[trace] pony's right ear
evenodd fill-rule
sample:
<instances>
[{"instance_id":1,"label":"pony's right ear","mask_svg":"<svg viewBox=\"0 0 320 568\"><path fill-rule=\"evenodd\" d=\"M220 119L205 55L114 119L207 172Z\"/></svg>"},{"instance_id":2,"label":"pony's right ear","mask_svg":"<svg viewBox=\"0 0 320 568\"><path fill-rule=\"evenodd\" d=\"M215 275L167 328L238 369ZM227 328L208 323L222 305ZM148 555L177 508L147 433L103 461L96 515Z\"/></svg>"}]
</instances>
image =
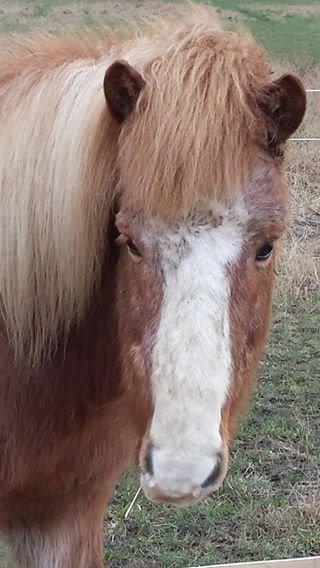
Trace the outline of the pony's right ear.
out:
<instances>
[{"instance_id":1,"label":"pony's right ear","mask_svg":"<svg viewBox=\"0 0 320 568\"><path fill-rule=\"evenodd\" d=\"M145 82L139 73L124 60L117 60L107 69L104 79L104 91L107 103L112 114L114 116L121 122L129 117L136 107L137 101L141 91L145 84Z\"/></svg>"},{"instance_id":2,"label":"pony's right ear","mask_svg":"<svg viewBox=\"0 0 320 568\"><path fill-rule=\"evenodd\" d=\"M286 73L266 87L264 93L264 99L262 102L262 108L266 115L268 116L271 128L268 143L271 148L279 146L289 138L297 129L300 125L304 116L306 108L306 92L302 83L298 77L289 73Z\"/></svg>"}]
</instances>

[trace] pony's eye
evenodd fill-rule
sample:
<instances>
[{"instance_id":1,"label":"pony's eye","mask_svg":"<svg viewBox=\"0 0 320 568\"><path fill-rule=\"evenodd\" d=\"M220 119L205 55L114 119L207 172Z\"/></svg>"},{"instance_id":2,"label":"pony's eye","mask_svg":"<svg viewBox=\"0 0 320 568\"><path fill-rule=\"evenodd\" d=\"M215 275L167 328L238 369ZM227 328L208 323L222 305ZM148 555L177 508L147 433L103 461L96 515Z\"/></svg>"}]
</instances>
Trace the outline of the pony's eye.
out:
<instances>
[{"instance_id":1,"label":"pony's eye","mask_svg":"<svg viewBox=\"0 0 320 568\"><path fill-rule=\"evenodd\" d=\"M141 255L137 247L134 242L130 239L127 242L127 247L129 251L133 256L137 257L141 257Z\"/></svg>"},{"instance_id":2,"label":"pony's eye","mask_svg":"<svg viewBox=\"0 0 320 568\"><path fill-rule=\"evenodd\" d=\"M261 262L266 260L271 256L273 249L273 243L271 242L267 242L261 247L257 253L256 258L256 260Z\"/></svg>"}]
</instances>

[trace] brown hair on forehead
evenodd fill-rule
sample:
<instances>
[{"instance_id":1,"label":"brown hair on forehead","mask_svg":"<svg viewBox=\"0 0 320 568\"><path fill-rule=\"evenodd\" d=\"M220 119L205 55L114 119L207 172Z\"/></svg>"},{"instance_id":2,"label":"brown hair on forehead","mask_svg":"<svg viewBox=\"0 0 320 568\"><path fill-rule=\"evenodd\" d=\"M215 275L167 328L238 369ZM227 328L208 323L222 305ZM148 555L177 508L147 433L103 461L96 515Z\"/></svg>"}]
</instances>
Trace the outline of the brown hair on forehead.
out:
<instances>
[{"instance_id":1,"label":"brown hair on forehead","mask_svg":"<svg viewBox=\"0 0 320 568\"><path fill-rule=\"evenodd\" d=\"M248 232L254 236L260 235L265 237L276 238L281 236L285 230L289 211L289 193L288 188L284 180L284 160L281 158L274 159L266 155L263 157L259 155L249 181L244 198L245 205L248 212Z\"/></svg>"},{"instance_id":2,"label":"brown hair on forehead","mask_svg":"<svg viewBox=\"0 0 320 568\"><path fill-rule=\"evenodd\" d=\"M207 200L225 202L244 184L253 158L257 153L256 141L266 134L261 114L255 102L264 86L270 79L269 67L263 50L254 41L250 34L227 31L220 28L212 11L196 9L192 20L182 24L175 20L170 34L165 28L165 38L160 33L144 45L148 59L142 70L146 85L136 112L123 128L119 142L119 159L120 171L119 192L125 205L138 207L148 214L156 211L160 216L169 217L188 214L198 201Z\"/></svg>"}]
</instances>

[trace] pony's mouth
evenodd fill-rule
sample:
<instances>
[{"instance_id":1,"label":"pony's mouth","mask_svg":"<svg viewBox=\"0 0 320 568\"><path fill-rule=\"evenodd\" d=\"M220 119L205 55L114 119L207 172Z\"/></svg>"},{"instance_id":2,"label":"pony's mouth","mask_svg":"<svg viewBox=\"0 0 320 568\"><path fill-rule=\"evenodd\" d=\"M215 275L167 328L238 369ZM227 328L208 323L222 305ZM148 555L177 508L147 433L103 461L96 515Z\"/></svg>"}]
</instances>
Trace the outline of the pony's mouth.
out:
<instances>
[{"instance_id":1,"label":"pony's mouth","mask_svg":"<svg viewBox=\"0 0 320 568\"><path fill-rule=\"evenodd\" d=\"M173 505L179 508L185 508L194 504L203 499L213 492L218 490L222 484L223 479L211 486L201 487L196 487L192 493L177 495L169 494L162 491L156 485L150 484L149 474L141 474L141 482L142 488L147 499L153 502Z\"/></svg>"},{"instance_id":2,"label":"pony's mouth","mask_svg":"<svg viewBox=\"0 0 320 568\"><path fill-rule=\"evenodd\" d=\"M142 467L141 484L146 497L153 502L160 502L172 504L178 507L185 507L191 505L204 498L210 493L219 489L225 477L227 469L227 460L221 452L208 456L201 455L197 456L187 456L183 454L175 454L149 445L141 462Z\"/></svg>"}]
</instances>

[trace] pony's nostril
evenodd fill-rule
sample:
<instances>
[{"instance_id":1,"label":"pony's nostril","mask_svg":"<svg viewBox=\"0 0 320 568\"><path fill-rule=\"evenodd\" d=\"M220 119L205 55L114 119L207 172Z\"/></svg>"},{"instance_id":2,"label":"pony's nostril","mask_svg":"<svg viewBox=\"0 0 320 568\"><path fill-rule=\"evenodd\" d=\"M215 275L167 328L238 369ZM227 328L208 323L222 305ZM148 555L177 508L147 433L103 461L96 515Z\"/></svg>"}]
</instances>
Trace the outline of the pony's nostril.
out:
<instances>
[{"instance_id":1,"label":"pony's nostril","mask_svg":"<svg viewBox=\"0 0 320 568\"><path fill-rule=\"evenodd\" d=\"M218 478L221 472L222 459L220 453L218 453L217 456L217 460L215 465L212 471L205 481L201 484L201 488L205 489L206 488L214 484L215 482Z\"/></svg>"},{"instance_id":2,"label":"pony's nostril","mask_svg":"<svg viewBox=\"0 0 320 568\"><path fill-rule=\"evenodd\" d=\"M152 444L149 444L147 448L146 454L145 457L145 464L146 472L153 476L154 472L153 467L152 450L153 446Z\"/></svg>"}]
</instances>

